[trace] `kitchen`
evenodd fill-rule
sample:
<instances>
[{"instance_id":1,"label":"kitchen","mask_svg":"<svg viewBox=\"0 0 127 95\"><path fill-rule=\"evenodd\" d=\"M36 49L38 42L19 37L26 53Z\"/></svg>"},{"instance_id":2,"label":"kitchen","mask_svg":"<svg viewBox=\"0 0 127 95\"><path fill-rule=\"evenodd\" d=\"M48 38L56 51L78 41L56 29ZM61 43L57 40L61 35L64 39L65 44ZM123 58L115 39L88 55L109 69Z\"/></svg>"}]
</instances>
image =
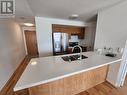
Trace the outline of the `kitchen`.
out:
<instances>
[{"instance_id":1,"label":"kitchen","mask_svg":"<svg viewBox=\"0 0 127 95\"><path fill-rule=\"evenodd\" d=\"M65 95L74 95L79 93L106 81L110 82L113 85L117 87L118 85L121 86L121 81L117 83L118 76L116 75L114 80L112 80L112 75L114 72L112 73L112 67L117 66L115 67L120 68L119 64L121 63L121 52L123 51L110 51L112 50L107 51L109 48L107 47L106 46L106 51L101 50L105 50L105 48L100 49L93 51L76 53L72 54L70 52L69 56L67 53L61 55L53 56L53 25L59 25L63 27L63 26L70 27L70 24L66 25L66 24L71 22L71 26L78 28L77 27L83 28L81 27L88 26L85 23L74 21L46 18L40 17L36 17L36 21L37 25L36 27L37 33L37 39L38 43L44 43L46 44L38 44L38 48L40 52L39 54L40 58L35 59L31 60L31 61L24 72L14 89L14 91L22 91L23 89L27 89L31 95L37 94L35 95L44 94L50 95L50 93L55 93L52 95L56 95L58 94L63 95L65 92ZM75 82L75 77L77 77L79 78L77 79L85 80L90 83L78 83L78 85L75 85L69 81ZM106 56L102 54L102 52L107 52L109 57ZM69 88L67 84L70 83L72 87L69 87L71 89L63 89L65 88ZM118 69L114 68L118 73L117 74L121 73ZM98 78L97 81L90 81L94 79L92 78ZM61 29L62 28L57 28L60 33ZM87 80L85 76L90 76L92 77L87 78ZM42 33L45 29L46 33ZM33 74L37 76L29 76ZM63 84L67 85L65 87L61 84ZM117 56L113 53L118 53ZM84 76L84 78L80 77L77 76ZM86 86L81 86L81 84L84 85L88 85ZM72 91L74 89L79 89L78 90ZM75 35L73 36L72 34L72 38L76 36ZM107 75L108 72L110 72L108 76ZM49 72L46 73L47 69ZM107 72L107 71L109 67L109 71ZM41 74L39 74L35 73L37 72ZM77 88L72 88L76 86ZM41 27L41 26L45 26L46 27ZM85 57L85 59L81 58ZM58 49L61 49L61 45L60 48ZM53 85L53 88L49 88L52 87ZM58 31L56 30L54 30L54 31ZM63 81L66 80L66 82ZM48 53L47 51L48 48ZM100 72L102 73L97 73ZM124 75L125 77L125 72ZM78 22L78 26L77 25Z\"/></svg>"},{"instance_id":2,"label":"kitchen","mask_svg":"<svg viewBox=\"0 0 127 95\"><path fill-rule=\"evenodd\" d=\"M64 42L66 42L65 46L67 50L68 48L68 52L71 52L72 46L69 46L69 42L70 44L70 45L74 43L74 44L78 45L78 44L82 46L83 47L83 51L93 51L94 49L94 45L96 30L96 21L90 23L86 23L81 21L77 21L67 20L57 19L41 17L37 17L35 18L36 22L36 25L37 42L39 44L38 46L39 56L42 57L50 56L55 55L54 52L55 54L54 46L55 48L54 42L54 38L53 36L54 32L60 32L67 33L68 35L66 40L69 40ZM59 49L61 52L61 46L60 44ZM42 31L47 31L44 33L42 33ZM58 43L61 44L62 44L62 42ZM78 49L77 49L78 51L80 50ZM45 27L42 27L43 26Z\"/></svg>"},{"instance_id":3,"label":"kitchen","mask_svg":"<svg viewBox=\"0 0 127 95\"><path fill-rule=\"evenodd\" d=\"M66 2L63 0L55 0L52 2L48 0L47 1L24 0L16 2L16 7L25 6L20 8L16 8L16 18L12 19L0 19L0 44L1 42L0 49L1 54L0 57L1 62L0 67L0 83L1 95L126 95L127 91L126 89L127 83L126 77L127 71L127 38L126 40L127 35L126 31L127 29L126 25L127 25L126 17L127 17L126 11L127 1L112 0L100 1L99 0L93 1L87 0L81 1L77 1L67 0ZM27 13L26 11L30 9L32 13L33 11L34 17L30 13L30 17L23 16L19 17L22 14L17 15L17 11ZM32 42L31 44L26 41ZM78 3L81 6L77 6ZM32 37L28 36L32 34ZM28 19L32 19L32 21ZM32 53L29 52L32 51Z\"/></svg>"},{"instance_id":4,"label":"kitchen","mask_svg":"<svg viewBox=\"0 0 127 95\"><path fill-rule=\"evenodd\" d=\"M81 45L81 41L84 40L85 40L85 27L77 27L73 26L59 25L53 25L53 53L54 55L67 54L72 53L72 52L73 47L78 45L82 48L82 52L86 52L88 49L87 50L88 46L85 46L85 43L83 47L83 45ZM75 53L77 53L81 51L77 48L76 47L73 51Z\"/></svg>"}]
</instances>

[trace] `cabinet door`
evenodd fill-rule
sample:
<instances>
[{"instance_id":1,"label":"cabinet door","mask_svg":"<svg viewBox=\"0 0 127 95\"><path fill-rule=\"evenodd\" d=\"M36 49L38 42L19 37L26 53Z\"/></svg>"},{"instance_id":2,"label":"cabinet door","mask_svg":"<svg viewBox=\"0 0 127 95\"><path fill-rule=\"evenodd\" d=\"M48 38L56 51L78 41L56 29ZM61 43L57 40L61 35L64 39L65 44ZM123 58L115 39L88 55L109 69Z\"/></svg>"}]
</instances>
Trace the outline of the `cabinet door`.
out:
<instances>
[{"instance_id":1,"label":"cabinet door","mask_svg":"<svg viewBox=\"0 0 127 95\"><path fill-rule=\"evenodd\" d=\"M64 25L52 25L52 28L53 32L57 32L68 33L69 31L69 27Z\"/></svg>"},{"instance_id":2,"label":"cabinet door","mask_svg":"<svg viewBox=\"0 0 127 95\"><path fill-rule=\"evenodd\" d=\"M72 27L71 31L71 35L78 35L79 39L84 39L85 33L85 28L83 27Z\"/></svg>"},{"instance_id":3,"label":"cabinet door","mask_svg":"<svg viewBox=\"0 0 127 95\"><path fill-rule=\"evenodd\" d=\"M61 32L66 33L70 34L69 33L69 27L64 25L61 25Z\"/></svg>"},{"instance_id":4,"label":"cabinet door","mask_svg":"<svg viewBox=\"0 0 127 95\"><path fill-rule=\"evenodd\" d=\"M79 39L84 39L85 37L85 29L86 28L82 27L81 26L80 31L78 35Z\"/></svg>"},{"instance_id":5,"label":"cabinet door","mask_svg":"<svg viewBox=\"0 0 127 95\"><path fill-rule=\"evenodd\" d=\"M59 25L52 25L52 31L55 32L61 32L62 31L62 27Z\"/></svg>"}]
</instances>

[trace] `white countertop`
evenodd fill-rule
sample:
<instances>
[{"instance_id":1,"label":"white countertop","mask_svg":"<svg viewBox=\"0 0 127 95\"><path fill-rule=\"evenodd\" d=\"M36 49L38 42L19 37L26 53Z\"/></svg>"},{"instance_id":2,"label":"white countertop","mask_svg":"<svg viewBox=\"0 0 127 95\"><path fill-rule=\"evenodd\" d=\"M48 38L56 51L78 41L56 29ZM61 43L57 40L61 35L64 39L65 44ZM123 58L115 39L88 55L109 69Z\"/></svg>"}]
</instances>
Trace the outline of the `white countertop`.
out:
<instances>
[{"instance_id":1,"label":"white countertop","mask_svg":"<svg viewBox=\"0 0 127 95\"><path fill-rule=\"evenodd\" d=\"M110 64L120 61L121 61L121 56L118 56L113 58L104 56L105 55L100 55L94 52L83 52L85 53L81 53L89 58L85 59L81 60L83 61L77 60L79 61L72 61L71 63L67 62L64 61L61 57L62 56L52 56L48 57L36 58L31 60L29 65L26 68L19 80L14 88L14 91L22 90L23 89L28 88L42 84L50 82L67 77L84 72L90 70L94 69ZM62 55L65 56L67 55ZM71 53L70 55L72 55ZM33 62L33 66L32 64Z\"/></svg>"}]
</instances>

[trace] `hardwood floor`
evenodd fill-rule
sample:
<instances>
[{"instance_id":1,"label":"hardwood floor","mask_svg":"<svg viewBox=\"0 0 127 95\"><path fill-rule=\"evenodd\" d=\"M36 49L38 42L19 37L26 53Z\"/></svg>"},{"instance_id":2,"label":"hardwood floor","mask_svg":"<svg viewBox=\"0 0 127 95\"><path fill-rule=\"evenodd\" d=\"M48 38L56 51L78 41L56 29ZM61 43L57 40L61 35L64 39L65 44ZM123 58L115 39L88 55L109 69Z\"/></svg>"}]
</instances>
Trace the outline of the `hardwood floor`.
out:
<instances>
[{"instance_id":1,"label":"hardwood floor","mask_svg":"<svg viewBox=\"0 0 127 95\"><path fill-rule=\"evenodd\" d=\"M16 70L15 72L10 79L6 84L2 90L1 89L0 95L24 95L28 95L27 92L28 94L27 90L24 90L23 93L25 92L26 94L23 94L20 92L21 93L17 92L16 94L13 92L13 89L21 75L25 69L29 62L31 58L30 56L26 56L19 66ZM17 93L18 93L19 94L17 94Z\"/></svg>"},{"instance_id":2,"label":"hardwood floor","mask_svg":"<svg viewBox=\"0 0 127 95\"><path fill-rule=\"evenodd\" d=\"M112 85L107 82L105 82L94 87L85 91L78 94L76 95L127 95L127 79L126 77L126 81L124 86L120 88L116 88L112 86Z\"/></svg>"}]
</instances>

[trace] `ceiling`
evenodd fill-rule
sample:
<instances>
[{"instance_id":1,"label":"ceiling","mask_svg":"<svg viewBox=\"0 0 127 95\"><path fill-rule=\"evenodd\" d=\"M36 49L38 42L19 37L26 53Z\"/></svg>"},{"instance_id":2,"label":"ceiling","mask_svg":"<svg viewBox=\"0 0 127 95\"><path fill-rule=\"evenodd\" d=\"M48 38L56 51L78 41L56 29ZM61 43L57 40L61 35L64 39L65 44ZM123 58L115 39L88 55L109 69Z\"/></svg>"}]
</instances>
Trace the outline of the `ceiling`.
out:
<instances>
[{"instance_id":1,"label":"ceiling","mask_svg":"<svg viewBox=\"0 0 127 95\"><path fill-rule=\"evenodd\" d=\"M102 10L104 8L109 7L116 4L121 2L125 0L15 0L16 2L16 17L19 18L23 17L27 19L27 18L31 19L29 18L33 19L34 16L36 16L49 17L54 18L67 19L73 14L78 14L79 16L78 20L84 21L88 21L95 20L96 18L96 16L99 10Z\"/></svg>"}]
</instances>

